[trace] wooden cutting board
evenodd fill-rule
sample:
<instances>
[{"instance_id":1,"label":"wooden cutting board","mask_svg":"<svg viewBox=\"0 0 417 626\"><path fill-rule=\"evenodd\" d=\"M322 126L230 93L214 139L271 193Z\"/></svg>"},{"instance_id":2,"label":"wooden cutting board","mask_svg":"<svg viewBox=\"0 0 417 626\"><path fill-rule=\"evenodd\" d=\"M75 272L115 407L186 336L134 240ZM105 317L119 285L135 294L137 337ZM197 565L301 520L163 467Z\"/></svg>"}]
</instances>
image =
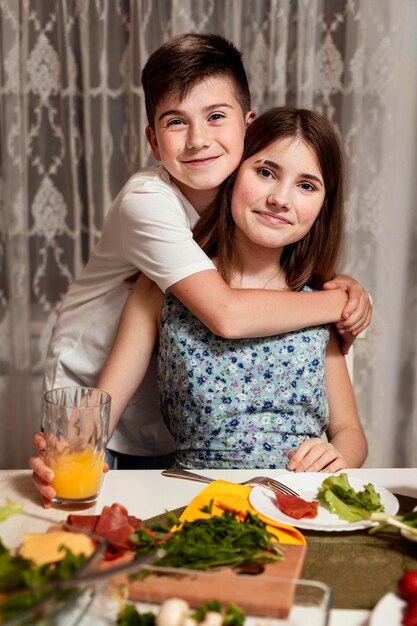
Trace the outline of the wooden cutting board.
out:
<instances>
[{"instance_id":1,"label":"wooden cutting board","mask_svg":"<svg viewBox=\"0 0 417 626\"><path fill-rule=\"evenodd\" d=\"M194 608L209 600L217 600L222 604L235 603L249 615L283 618L287 616L293 603L296 584L289 581L295 581L300 577L306 555L307 545L298 545L282 544L283 554L283 561L265 565L262 573L255 575L240 575L227 568L211 572L192 572L160 575L151 574L143 580L137 580L129 584L129 598L133 601L154 603L158 604L170 597L178 597L184 599ZM288 584L280 582L275 578L284 579Z\"/></svg>"}]
</instances>

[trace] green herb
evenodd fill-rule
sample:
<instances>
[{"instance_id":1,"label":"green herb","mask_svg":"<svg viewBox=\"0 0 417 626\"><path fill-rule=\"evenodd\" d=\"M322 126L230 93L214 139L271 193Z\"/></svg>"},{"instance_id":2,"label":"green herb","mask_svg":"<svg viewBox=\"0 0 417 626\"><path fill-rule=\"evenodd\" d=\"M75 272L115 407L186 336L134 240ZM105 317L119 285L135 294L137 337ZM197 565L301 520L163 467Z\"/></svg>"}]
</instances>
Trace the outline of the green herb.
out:
<instances>
[{"instance_id":1,"label":"green herb","mask_svg":"<svg viewBox=\"0 0 417 626\"><path fill-rule=\"evenodd\" d=\"M238 606L234 604L230 604L227 608L224 617L223 622L223 626L243 626L245 619L245 614Z\"/></svg>"},{"instance_id":2,"label":"green herb","mask_svg":"<svg viewBox=\"0 0 417 626\"><path fill-rule=\"evenodd\" d=\"M221 613L223 618L222 626L243 626L245 618L245 614L237 605L233 604L228 605L224 610L221 605L217 600L211 600L202 605L202 606L190 615L198 622L203 622L208 611L213 611ZM143 613L139 613L135 606L127 603L119 613L117 621L118 626L154 626L155 622L155 614L151 612Z\"/></svg>"},{"instance_id":3,"label":"green herb","mask_svg":"<svg viewBox=\"0 0 417 626\"><path fill-rule=\"evenodd\" d=\"M372 512L385 511L379 495L375 490L372 484L365 484L362 491L356 491L351 487L346 472L336 476L331 476L324 480L317 494L316 498L333 513L337 514L341 518L350 522L354 522L369 518Z\"/></svg>"},{"instance_id":4,"label":"green herb","mask_svg":"<svg viewBox=\"0 0 417 626\"><path fill-rule=\"evenodd\" d=\"M373 534L390 525L404 530L413 535L416 535L417 540L417 512L411 512L400 516L392 516L382 513L372 513L369 518L373 521L380 522L379 525L374 527L369 530L369 534Z\"/></svg>"},{"instance_id":5,"label":"green herb","mask_svg":"<svg viewBox=\"0 0 417 626\"><path fill-rule=\"evenodd\" d=\"M120 626L154 626L155 622L155 615L151 612L143 613L139 613L134 605L126 604L123 609L119 613L117 623Z\"/></svg>"},{"instance_id":6,"label":"green herb","mask_svg":"<svg viewBox=\"0 0 417 626\"><path fill-rule=\"evenodd\" d=\"M52 563L39 566L35 566L31 561L18 556L14 556L0 541L0 592L7 594L18 591L27 592L7 598L0 604L0 618L7 620L39 602L48 595L48 591L40 593L34 590L49 583L68 579L79 569L86 559L84 555L76 556L66 548L61 548L66 551L64 558L56 563Z\"/></svg>"},{"instance_id":7,"label":"green herb","mask_svg":"<svg viewBox=\"0 0 417 626\"><path fill-rule=\"evenodd\" d=\"M222 609L221 605L216 599L205 603L190 616L199 622L203 622L208 611L214 611L222 614L223 618L222 626L243 626L245 619L245 613L235 604L230 604L224 609Z\"/></svg>"},{"instance_id":8,"label":"green herb","mask_svg":"<svg viewBox=\"0 0 417 626\"><path fill-rule=\"evenodd\" d=\"M7 499L5 505L0 505L0 522L4 521L13 515L20 514L24 513L24 507L19 503L13 502Z\"/></svg>"},{"instance_id":9,"label":"green herb","mask_svg":"<svg viewBox=\"0 0 417 626\"><path fill-rule=\"evenodd\" d=\"M214 501L215 500L211 499L209 505L204 506L199 510L202 510L200 511L211 515L213 507Z\"/></svg>"},{"instance_id":10,"label":"green herb","mask_svg":"<svg viewBox=\"0 0 417 626\"><path fill-rule=\"evenodd\" d=\"M191 616L194 619L199 622L203 621L208 611L221 612L221 604L216 600L208 601L196 610Z\"/></svg>"},{"instance_id":11,"label":"green herb","mask_svg":"<svg viewBox=\"0 0 417 626\"><path fill-rule=\"evenodd\" d=\"M226 566L234 567L240 565L265 563L282 559L282 551L275 536L266 530L266 525L259 517L248 512L243 520L239 520L235 512L225 511L222 515L186 522L174 533L169 532L169 527L160 525L146 529L142 528L130 538L137 543L137 554L141 556L162 548L166 554L153 564L170 567L180 567L188 569L207 570L217 567ZM179 520L175 518L175 524L179 525Z\"/></svg>"}]
</instances>

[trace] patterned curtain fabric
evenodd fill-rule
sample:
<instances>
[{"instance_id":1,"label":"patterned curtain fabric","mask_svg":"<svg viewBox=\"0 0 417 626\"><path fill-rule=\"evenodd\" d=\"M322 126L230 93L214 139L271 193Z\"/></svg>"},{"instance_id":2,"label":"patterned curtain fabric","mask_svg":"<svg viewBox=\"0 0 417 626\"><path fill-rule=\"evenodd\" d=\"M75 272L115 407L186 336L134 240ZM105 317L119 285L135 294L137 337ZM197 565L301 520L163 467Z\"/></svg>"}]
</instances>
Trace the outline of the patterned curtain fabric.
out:
<instances>
[{"instance_id":1,"label":"patterned curtain fabric","mask_svg":"<svg viewBox=\"0 0 417 626\"><path fill-rule=\"evenodd\" d=\"M243 51L255 107L259 113L271 106L285 103L316 108L326 114L340 129L349 163L348 236L342 269L359 279L373 295L374 320L365 337L354 344L354 382L358 405L370 444L368 466L417 466L417 254L417 210L412 184L416 169L417 51L417 10L414 0L20 0L0 0L0 467L26 467L31 448L31 433L40 426L42 364L58 306L71 281L77 277L98 237L105 212L129 175L149 161L150 155L144 136L146 120L139 73L151 52L172 35L185 32L217 32L229 38Z\"/></svg>"}]
</instances>

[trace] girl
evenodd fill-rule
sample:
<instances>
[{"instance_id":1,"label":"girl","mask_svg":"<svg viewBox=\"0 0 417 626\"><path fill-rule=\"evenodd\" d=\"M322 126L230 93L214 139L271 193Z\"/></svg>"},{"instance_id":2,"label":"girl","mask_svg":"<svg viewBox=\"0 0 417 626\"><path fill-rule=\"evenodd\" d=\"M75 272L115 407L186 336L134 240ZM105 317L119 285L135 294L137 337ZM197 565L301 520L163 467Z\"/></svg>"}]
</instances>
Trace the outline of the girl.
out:
<instances>
[{"instance_id":1,"label":"girl","mask_svg":"<svg viewBox=\"0 0 417 626\"><path fill-rule=\"evenodd\" d=\"M159 337L158 372L162 414L177 443L176 465L194 468L265 468L288 467L297 471L336 471L346 467L359 467L366 458L367 445L357 412L352 388L336 330L325 325L265 338L226 340L212 333L168 291L165 295L142 274L131 292L132 305L125 309L114 346L97 384L112 396L111 431L115 426L124 407L144 376ZM242 164L220 192L218 201L201 218L195 230L195 239L215 263L223 278L233 287L285 290L316 290L333 278L341 247L343 227L343 168L341 147L333 127L324 117L312 111L282 107L265 112L248 127ZM346 301L346 294L339 289L340 301L327 308L329 323L337 318ZM315 295L319 304L323 294L317 291ZM321 439L325 432L329 441Z\"/></svg>"}]
</instances>

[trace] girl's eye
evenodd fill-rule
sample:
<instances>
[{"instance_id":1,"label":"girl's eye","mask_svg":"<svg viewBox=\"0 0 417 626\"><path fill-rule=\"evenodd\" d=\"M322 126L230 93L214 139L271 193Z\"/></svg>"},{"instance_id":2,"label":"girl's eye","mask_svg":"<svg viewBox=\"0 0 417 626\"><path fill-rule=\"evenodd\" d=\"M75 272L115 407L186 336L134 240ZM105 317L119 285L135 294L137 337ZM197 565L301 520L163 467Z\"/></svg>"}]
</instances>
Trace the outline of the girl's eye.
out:
<instances>
[{"instance_id":1,"label":"girl's eye","mask_svg":"<svg viewBox=\"0 0 417 626\"><path fill-rule=\"evenodd\" d=\"M166 125L169 126L175 126L180 125L185 123L180 119L176 118L175 119L169 120Z\"/></svg>"},{"instance_id":2,"label":"girl's eye","mask_svg":"<svg viewBox=\"0 0 417 626\"><path fill-rule=\"evenodd\" d=\"M273 174L269 169L265 168L258 168L257 173L258 173L260 177L265 178L271 179L275 178Z\"/></svg>"},{"instance_id":3,"label":"girl's eye","mask_svg":"<svg viewBox=\"0 0 417 626\"><path fill-rule=\"evenodd\" d=\"M209 121L217 121L225 118L225 115L221 113L217 112L212 114L211 114L209 118Z\"/></svg>"},{"instance_id":4,"label":"girl's eye","mask_svg":"<svg viewBox=\"0 0 417 626\"><path fill-rule=\"evenodd\" d=\"M300 187L305 190L308 191L315 191L316 188L310 183L306 182L302 182L304 183L300 183Z\"/></svg>"}]
</instances>

